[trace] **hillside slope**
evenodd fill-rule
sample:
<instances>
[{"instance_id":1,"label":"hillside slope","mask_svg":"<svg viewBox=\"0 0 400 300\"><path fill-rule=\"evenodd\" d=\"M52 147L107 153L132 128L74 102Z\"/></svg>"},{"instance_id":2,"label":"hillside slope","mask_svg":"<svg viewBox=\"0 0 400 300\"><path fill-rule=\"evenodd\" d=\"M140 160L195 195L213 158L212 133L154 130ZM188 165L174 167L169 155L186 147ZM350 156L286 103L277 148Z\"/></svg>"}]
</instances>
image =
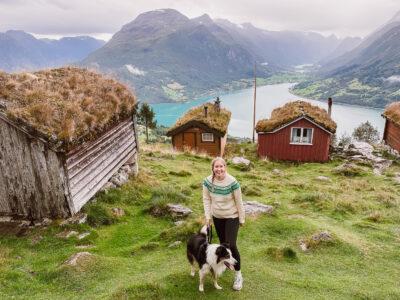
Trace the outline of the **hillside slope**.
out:
<instances>
[{"instance_id":1,"label":"hillside slope","mask_svg":"<svg viewBox=\"0 0 400 300\"><path fill-rule=\"evenodd\" d=\"M203 214L201 195L201 182L210 171L210 159L205 156L171 152L168 145L152 145L142 147L139 178L133 178L124 186L99 195L94 202L85 207L88 217L88 224L60 226L56 223L47 227L36 227L20 232L20 236L0 236L0 298L43 299L65 298L72 299L187 299L196 298L219 299L223 298L244 299L396 299L400 298L398 246L400 235L400 190L392 175L400 170L400 166L394 165L382 176L374 176L369 168L365 173L352 177L332 174L332 169L343 162L338 159L325 164L296 164L262 161L255 159L255 148L247 144L228 144L227 155L244 155L252 160L254 168L246 172L229 165L229 171L240 182L245 200L253 200L274 206L274 214L248 218L239 232L238 245L241 252L244 287L240 293L231 290L233 273L228 271L220 279L221 291L215 289L209 276L206 280L204 296L198 292L198 276L192 279L186 256L185 239L200 228ZM149 212L151 207L163 208L167 202L180 203L191 208L194 213L180 225L176 225L169 216L152 217ZM83 251L92 253L74 267L63 264L71 255ZM311 236L326 231L333 239L316 242ZM113 208L122 208L126 214L119 218L111 213ZM301 240L312 247L305 253L300 249ZM328 177L328 182L315 178L322 175ZM184 242L168 247L177 240ZM77 234L90 234L80 239ZM218 242L215 233L213 241ZM69 238L64 237L74 231Z\"/></svg>"}]
</instances>

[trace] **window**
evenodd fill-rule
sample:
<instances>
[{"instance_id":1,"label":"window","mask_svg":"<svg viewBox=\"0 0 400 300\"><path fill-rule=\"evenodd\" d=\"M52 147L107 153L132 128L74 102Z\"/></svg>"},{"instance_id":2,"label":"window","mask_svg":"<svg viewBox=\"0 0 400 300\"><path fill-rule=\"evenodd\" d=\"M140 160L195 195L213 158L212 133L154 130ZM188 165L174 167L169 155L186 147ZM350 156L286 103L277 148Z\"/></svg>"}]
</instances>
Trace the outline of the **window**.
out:
<instances>
[{"instance_id":1,"label":"window","mask_svg":"<svg viewBox=\"0 0 400 300\"><path fill-rule=\"evenodd\" d=\"M214 138L213 133L202 133L202 142L214 142Z\"/></svg>"},{"instance_id":2,"label":"window","mask_svg":"<svg viewBox=\"0 0 400 300\"><path fill-rule=\"evenodd\" d=\"M311 128L295 128L295 127L291 129L291 138L290 143L293 144L306 144L311 145L312 143L313 129Z\"/></svg>"}]
</instances>

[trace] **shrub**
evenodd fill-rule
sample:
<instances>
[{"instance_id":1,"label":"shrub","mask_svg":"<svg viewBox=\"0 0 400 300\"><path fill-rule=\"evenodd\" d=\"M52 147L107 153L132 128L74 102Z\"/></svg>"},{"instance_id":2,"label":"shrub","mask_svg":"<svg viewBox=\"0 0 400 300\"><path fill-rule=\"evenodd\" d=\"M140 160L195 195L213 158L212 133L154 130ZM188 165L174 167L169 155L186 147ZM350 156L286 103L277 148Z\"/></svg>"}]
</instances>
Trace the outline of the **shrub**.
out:
<instances>
[{"instance_id":1,"label":"shrub","mask_svg":"<svg viewBox=\"0 0 400 300\"><path fill-rule=\"evenodd\" d=\"M349 146L351 144L352 140L352 138L348 135L345 133L343 134L342 134L338 141L338 146L345 147Z\"/></svg>"},{"instance_id":2,"label":"shrub","mask_svg":"<svg viewBox=\"0 0 400 300\"><path fill-rule=\"evenodd\" d=\"M361 141L373 144L379 141L380 137L379 133L376 127L373 127L369 121L365 121L367 122L361 124L356 128L354 130L352 135L354 139L358 140L356 141Z\"/></svg>"},{"instance_id":3,"label":"shrub","mask_svg":"<svg viewBox=\"0 0 400 300\"><path fill-rule=\"evenodd\" d=\"M160 187L162 188L157 188L153 190L151 198L147 208L144 210L155 216L163 216L168 215L167 204L172 203L186 203L189 198L182 190L178 190L172 187Z\"/></svg>"},{"instance_id":4,"label":"shrub","mask_svg":"<svg viewBox=\"0 0 400 300\"><path fill-rule=\"evenodd\" d=\"M278 248L276 247L270 247L266 249L266 254L273 259L279 261L284 260L293 261L298 259L296 251L289 247Z\"/></svg>"},{"instance_id":5,"label":"shrub","mask_svg":"<svg viewBox=\"0 0 400 300\"><path fill-rule=\"evenodd\" d=\"M371 213L365 218L369 221L376 223L378 223L382 221L382 216L380 212L379 212L376 211Z\"/></svg>"},{"instance_id":6,"label":"shrub","mask_svg":"<svg viewBox=\"0 0 400 300\"><path fill-rule=\"evenodd\" d=\"M182 170L177 172L173 171L170 171L169 174L180 177L187 177L192 175L193 174L189 172L184 170Z\"/></svg>"},{"instance_id":7,"label":"shrub","mask_svg":"<svg viewBox=\"0 0 400 300\"><path fill-rule=\"evenodd\" d=\"M86 212L88 216L87 217L87 221L89 225L93 226L108 225L113 224L116 220L116 218L114 217L109 209L100 203L93 203L88 205L85 209Z\"/></svg>"},{"instance_id":8,"label":"shrub","mask_svg":"<svg viewBox=\"0 0 400 300\"><path fill-rule=\"evenodd\" d=\"M247 196L260 196L262 195L262 191L259 187L255 186L242 186L242 192Z\"/></svg>"},{"instance_id":9,"label":"shrub","mask_svg":"<svg viewBox=\"0 0 400 300\"><path fill-rule=\"evenodd\" d=\"M365 169L355 164L347 162L333 169L332 172L337 175L341 175L349 177L360 176L365 175Z\"/></svg>"},{"instance_id":10,"label":"shrub","mask_svg":"<svg viewBox=\"0 0 400 300\"><path fill-rule=\"evenodd\" d=\"M200 230L203 225L203 223L201 219L189 219L181 225L179 226L175 226L171 228L165 230L160 233L159 238L162 240L171 242L179 240L181 241L185 241L192 235L196 233Z\"/></svg>"}]
</instances>

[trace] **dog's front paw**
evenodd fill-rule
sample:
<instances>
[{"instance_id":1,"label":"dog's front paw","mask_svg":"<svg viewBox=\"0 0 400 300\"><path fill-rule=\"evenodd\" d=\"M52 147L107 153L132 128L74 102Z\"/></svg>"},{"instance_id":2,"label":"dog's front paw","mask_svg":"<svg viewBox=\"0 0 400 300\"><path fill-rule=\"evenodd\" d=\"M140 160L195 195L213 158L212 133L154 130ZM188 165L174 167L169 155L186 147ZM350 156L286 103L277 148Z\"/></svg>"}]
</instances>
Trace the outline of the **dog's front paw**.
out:
<instances>
[{"instance_id":1,"label":"dog's front paw","mask_svg":"<svg viewBox=\"0 0 400 300\"><path fill-rule=\"evenodd\" d=\"M216 283L215 285L214 283L214 287L219 290L220 290L224 289Z\"/></svg>"},{"instance_id":2,"label":"dog's front paw","mask_svg":"<svg viewBox=\"0 0 400 300\"><path fill-rule=\"evenodd\" d=\"M204 292L204 286L202 285L199 286L199 291L202 292Z\"/></svg>"}]
</instances>

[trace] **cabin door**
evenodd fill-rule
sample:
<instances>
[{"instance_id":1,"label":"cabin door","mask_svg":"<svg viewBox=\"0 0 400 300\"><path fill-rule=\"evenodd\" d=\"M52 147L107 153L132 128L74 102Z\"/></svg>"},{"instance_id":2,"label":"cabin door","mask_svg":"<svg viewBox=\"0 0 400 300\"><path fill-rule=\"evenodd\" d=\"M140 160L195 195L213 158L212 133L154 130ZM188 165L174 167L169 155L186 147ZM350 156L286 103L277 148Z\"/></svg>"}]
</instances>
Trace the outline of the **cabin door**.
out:
<instances>
[{"instance_id":1,"label":"cabin door","mask_svg":"<svg viewBox=\"0 0 400 300\"><path fill-rule=\"evenodd\" d=\"M191 132L185 132L183 135L183 148L197 149L196 148L196 134Z\"/></svg>"}]
</instances>

